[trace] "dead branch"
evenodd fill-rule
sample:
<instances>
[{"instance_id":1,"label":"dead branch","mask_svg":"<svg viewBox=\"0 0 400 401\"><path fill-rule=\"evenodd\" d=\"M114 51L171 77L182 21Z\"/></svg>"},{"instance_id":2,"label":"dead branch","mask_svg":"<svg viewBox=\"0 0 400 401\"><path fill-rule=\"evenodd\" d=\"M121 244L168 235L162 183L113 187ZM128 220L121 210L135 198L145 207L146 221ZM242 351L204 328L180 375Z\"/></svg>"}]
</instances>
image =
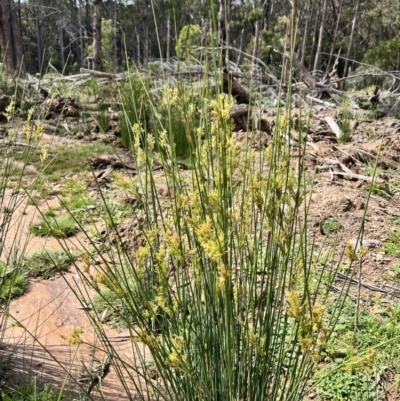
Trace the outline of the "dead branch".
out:
<instances>
[{"instance_id":1,"label":"dead branch","mask_svg":"<svg viewBox=\"0 0 400 401\"><path fill-rule=\"evenodd\" d=\"M223 88L222 88L224 93L230 94L236 99L239 104L249 104L250 102L250 97L248 93L232 76L229 72L225 71L224 70L223 77Z\"/></svg>"},{"instance_id":2,"label":"dead branch","mask_svg":"<svg viewBox=\"0 0 400 401\"><path fill-rule=\"evenodd\" d=\"M337 57L341 58L340 59L349 61L356 64L366 66L380 72L383 75L389 76L396 80L400 80L400 77L397 76L389 72L387 72L373 65L361 62L338 55ZM329 55L328 53L322 52L320 53L322 54Z\"/></svg>"},{"instance_id":3,"label":"dead branch","mask_svg":"<svg viewBox=\"0 0 400 401\"><path fill-rule=\"evenodd\" d=\"M118 78L117 77L117 76L118 75L109 73L101 72L96 70L92 70L84 68L80 68L80 72L83 73L87 73L94 76L99 77L114 79Z\"/></svg>"},{"instance_id":4,"label":"dead branch","mask_svg":"<svg viewBox=\"0 0 400 401\"><path fill-rule=\"evenodd\" d=\"M376 177L375 178L368 176L353 173L343 172L331 172L332 175L335 175L343 177L343 178L352 179L362 180L368 182L375 182L381 184L385 182L383 179Z\"/></svg>"}]
</instances>

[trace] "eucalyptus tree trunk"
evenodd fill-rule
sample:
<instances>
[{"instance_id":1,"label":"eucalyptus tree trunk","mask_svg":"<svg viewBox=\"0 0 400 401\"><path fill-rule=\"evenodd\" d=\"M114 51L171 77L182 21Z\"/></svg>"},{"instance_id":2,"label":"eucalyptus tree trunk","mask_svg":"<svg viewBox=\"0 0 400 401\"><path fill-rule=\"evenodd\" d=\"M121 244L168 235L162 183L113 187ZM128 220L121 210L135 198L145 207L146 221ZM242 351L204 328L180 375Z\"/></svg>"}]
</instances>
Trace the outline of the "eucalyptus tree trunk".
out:
<instances>
[{"instance_id":1,"label":"eucalyptus tree trunk","mask_svg":"<svg viewBox=\"0 0 400 401\"><path fill-rule=\"evenodd\" d=\"M354 37L355 28L357 20L360 2L360 0L357 0L353 19L352 24L351 32L349 42L346 58L344 70L344 77L346 77L348 73L348 65L351 54Z\"/></svg>"},{"instance_id":2,"label":"eucalyptus tree trunk","mask_svg":"<svg viewBox=\"0 0 400 401\"><path fill-rule=\"evenodd\" d=\"M286 41L285 46L286 59L284 75L284 80L287 85L289 85L291 81L291 63L292 57L294 53L295 35L295 31L297 23L297 0L292 0L291 5L292 5L291 12L289 16L289 21L287 29Z\"/></svg>"},{"instance_id":3,"label":"eucalyptus tree trunk","mask_svg":"<svg viewBox=\"0 0 400 401\"><path fill-rule=\"evenodd\" d=\"M243 26L240 33L240 42L238 52L237 60L236 62L237 66L240 66L242 62L243 58L244 37L245 28L244 25L244 20L243 22Z\"/></svg>"},{"instance_id":4,"label":"eucalyptus tree trunk","mask_svg":"<svg viewBox=\"0 0 400 401\"><path fill-rule=\"evenodd\" d=\"M11 74L19 72L21 76L26 76L26 71L23 59L23 50L22 39L15 6L13 0L0 0L0 45L3 53L1 58L4 60L7 73Z\"/></svg>"},{"instance_id":5,"label":"eucalyptus tree trunk","mask_svg":"<svg viewBox=\"0 0 400 401\"><path fill-rule=\"evenodd\" d=\"M63 12L64 14L63 5L63 0L60 0L60 5L59 7L60 11L59 30L59 38L61 53L61 63L63 70L65 67L65 59L64 40L64 29Z\"/></svg>"},{"instance_id":6,"label":"eucalyptus tree trunk","mask_svg":"<svg viewBox=\"0 0 400 401\"><path fill-rule=\"evenodd\" d=\"M303 39L301 51L301 55L300 60L303 65L304 63L305 56L306 50L306 41L307 43L309 24L311 12L310 14L310 2L307 2L307 6L305 10L305 13L306 17L304 31L302 37L303 35Z\"/></svg>"},{"instance_id":7,"label":"eucalyptus tree trunk","mask_svg":"<svg viewBox=\"0 0 400 401\"><path fill-rule=\"evenodd\" d=\"M33 11L35 20L35 25L37 41L37 47L38 67L38 71L41 71L42 67L43 57L42 43L41 26L40 22L41 14L41 8L40 3L39 1L35 1L35 3L33 7Z\"/></svg>"},{"instance_id":8,"label":"eucalyptus tree trunk","mask_svg":"<svg viewBox=\"0 0 400 401\"><path fill-rule=\"evenodd\" d=\"M102 70L102 54L101 50L102 46L101 40L102 12L102 0L93 0L94 9L93 24L93 69L100 71Z\"/></svg>"},{"instance_id":9,"label":"eucalyptus tree trunk","mask_svg":"<svg viewBox=\"0 0 400 401\"><path fill-rule=\"evenodd\" d=\"M260 30L261 20L257 20L254 24L255 24L255 34L254 38L253 57L253 64L259 55L259 50L260 34Z\"/></svg>"},{"instance_id":10,"label":"eucalyptus tree trunk","mask_svg":"<svg viewBox=\"0 0 400 401\"><path fill-rule=\"evenodd\" d=\"M140 56L141 52L140 43L140 35L138 30L136 26L135 28L136 37L137 45L136 51L137 53L137 59L136 61L138 65L140 62Z\"/></svg>"},{"instance_id":11,"label":"eucalyptus tree trunk","mask_svg":"<svg viewBox=\"0 0 400 401\"><path fill-rule=\"evenodd\" d=\"M315 13L315 17L314 30L312 36L312 42L310 54L310 58L309 65L308 69L311 70L313 66L312 62L313 58L316 41L317 31L319 19L318 13Z\"/></svg>"},{"instance_id":12,"label":"eucalyptus tree trunk","mask_svg":"<svg viewBox=\"0 0 400 401\"><path fill-rule=\"evenodd\" d=\"M115 0L113 3L113 40L114 44L113 55L113 64L115 71L116 72L118 68L118 59L117 55L118 43L118 37L117 18L117 4Z\"/></svg>"},{"instance_id":13,"label":"eucalyptus tree trunk","mask_svg":"<svg viewBox=\"0 0 400 401\"><path fill-rule=\"evenodd\" d=\"M80 58L81 64L83 67L84 59L84 53L83 34L83 29L82 10L82 0L77 0L78 15L79 23L79 34L80 54Z\"/></svg>"},{"instance_id":14,"label":"eucalyptus tree trunk","mask_svg":"<svg viewBox=\"0 0 400 401\"><path fill-rule=\"evenodd\" d=\"M342 0L340 2L340 3L338 12L336 16L335 15L336 22L334 34L331 46L329 58L328 62L327 71L330 68L333 56L333 53L336 46L338 32L339 30L339 23L340 23L343 6L344 1Z\"/></svg>"},{"instance_id":15,"label":"eucalyptus tree trunk","mask_svg":"<svg viewBox=\"0 0 400 401\"><path fill-rule=\"evenodd\" d=\"M226 50L227 42L227 28L226 24L227 20L226 11L226 0L219 0L218 24L219 44L221 48L221 54L222 68L227 69L227 54Z\"/></svg>"},{"instance_id":16,"label":"eucalyptus tree trunk","mask_svg":"<svg viewBox=\"0 0 400 401\"><path fill-rule=\"evenodd\" d=\"M314 62L314 66L313 70L316 71L319 69L320 63L319 64L320 55L322 48L324 33L326 17L327 5L327 0L324 0L322 11L321 21L320 26L319 38Z\"/></svg>"},{"instance_id":17,"label":"eucalyptus tree trunk","mask_svg":"<svg viewBox=\"0 0 400 401\"><path fill-rule=\"evenodd\" d=\"M170 57L170 53L171 37L171 21L169 13L169 10L168 13L167 17L166 34L166 61L168 62Z\"/></svg>"},{"instance_id":18,"label":"eucalyptus tree trunk","mask_svg":"<svg viewBox=\"0 0 400 401\"><path fill-rule=\"evenodd\" d=\"M149 57L149 31L148 24L145 24L144 35L144 52L143 65L146 66L148 65Z\"/></svg>"}]
</instances>

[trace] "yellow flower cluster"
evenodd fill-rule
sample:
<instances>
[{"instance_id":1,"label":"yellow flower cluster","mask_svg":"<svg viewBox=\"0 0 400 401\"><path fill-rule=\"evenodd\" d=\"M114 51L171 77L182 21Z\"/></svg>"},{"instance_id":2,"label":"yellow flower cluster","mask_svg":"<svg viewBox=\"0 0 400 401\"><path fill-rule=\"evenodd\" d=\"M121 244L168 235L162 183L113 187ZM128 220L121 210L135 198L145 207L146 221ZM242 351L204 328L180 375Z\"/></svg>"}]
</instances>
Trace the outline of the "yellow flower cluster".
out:
<instances>
[{"instance_id":1,"label":"yellow flower cluster","mask_svg":"<svg viewBox=\"0 0 400 401\"><path fill-rule=\"evenodd\" d=\"M160 347L160 337L158 337L148 333L146 330L137 330L137 336L135 336L131 337L131 341L136 343L141 342L148 346L151 350L158 350Z\"/></svg>"},{"instance_id":2,"label":"yellow flower cluster","mask_svg":"<svg viewBox=\"0 0 400 401\"><path fill-rule=\"evenodd\" d=\"M44 131L44 125L39 121L32 122L34 121L32 121L34 110L34 108L29 108L28 113L27 122L23 125L22 130L25 137L28 141L31 141L38 142L41 138Z\"/></svg>"},{"instance_id":3,"label":"yellow flower cluster","mask_svg":"<svg viewBox=\"0 0 400 401\"><path fill-rule=\"evenodd\" d=\"M81 336L84 332L84 331L83 327L74 327L69 337L62 335L60 337L67 341L71 345L79 345L83 343L83 340Z\"/></svg>"},{"instance_id":4,"label":"yellow flower cluster","mask_svg":"<svg viewBox=\"0 0 400 401\"><path fill-rule=\"evenodd\" d=\"M265 356L264 346L265 346L266 337L264 336L260 337L254 330L252 325L249 324L247 327L246 339L250 346L255 348L256 352L261 356Z\"/></svg>"},{"instance_id":5,"label":"yellow flower cluster","mask_svg":"<svg viewBox=\"0 0 400 401\"><path fill-rule=\"evenodd\" d=\"M172 340L172 350L169 355L166 361L167 365L178 371L184 372L188 372L188 367L186 358L183 353L183 348L185 343L183 337L179 336L175 336Z\"/></svg>"},{"instance_id":6,"label":"yellow flower cluster","mask_svg":"<svg viewBox=\"0 0 400 401\"><path fill-rule=\"evenodd\" d=\"M327 338L327 329L324 323L325 306L317 304L311 305L306 301L301 302L300 292L294 290L289 292L287 298L287 314L300 323L301 335L299 339L299 343L302 348L311 352L313 357L317 362L320 357L319 350L326 344Z\"/></svg>"}]
</instances>

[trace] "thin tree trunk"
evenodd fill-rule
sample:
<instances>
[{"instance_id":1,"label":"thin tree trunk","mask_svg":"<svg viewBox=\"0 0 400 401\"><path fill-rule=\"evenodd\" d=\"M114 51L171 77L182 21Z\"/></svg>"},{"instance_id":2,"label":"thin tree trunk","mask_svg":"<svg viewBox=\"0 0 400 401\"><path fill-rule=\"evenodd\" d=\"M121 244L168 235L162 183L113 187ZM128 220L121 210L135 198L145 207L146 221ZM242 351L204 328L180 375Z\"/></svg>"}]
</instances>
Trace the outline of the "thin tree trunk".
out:
<instances>
[{"instance_id":1,"label":"thin tree trunk","mask_svg":"<svg viewBox=\"0 0 400 401\"><path fill-rule=\"evenodd\" d=\"M309 69L310 71L312 68L312 64L314 52L316 41L317 31L319 19L318 13L316 13L316 18L314 26L314 29L312 37L313 38L312 43L310 54Z\"/></svg>"},{"instance_id":2,"label":"thin tree trunk","mask_svg":"<svg viewBox=\"0 0 400 401\"><path fill-rule=\"evenodd\" d=\"M339 28L339 24L341 19L341 15L343 7L343 2L345 1L341 0L339 8L338 13L336 17L336 23L333 40L332 41L330 52L328 63L327 70L330 68L333 56L333 53L336 46L337 36Z\"/></svg>"},{"instance_id":3,"label":"thin tree trunk","mask_svg":"<svg viewBox=\"0 0 400 401\"><path fill-rule=\"evenodd\" d=\"M258 58L259 52L260 33L260 26L261 22L262 21L258 20L254 22L255 26L255 35L254 39L253 56L253 61Z\"/></svg>"},{"instance_id":4,"label":"thin tree trunk","mask_svg":"<svg viewBox=\"0 0 400 401\"><path fill-rule=\"evenodd\" d=\"M224 0L220 0L219 9L218 21L219 39L219 44L221 48L221 59L222 67L223 69L227 69L227 40L226 17L226 11L224 5Z\"/></svg>"},{"instance_id":5,"label":"thin tree trunk","mask_svg":"<svg viewBox=\"0 0 400 401\"><path fill-rule=\"evenodd\" d=\"M139 32L136 26L135 28L136 33L137 47L137 64L141 63L140 62L140 37Z\"/></svg>"},{"instance_id":6,"label":"thin tree trunk","mask_svg":"<svg viewBox=\"0 0 400 401\"><path fill-rule=\"evenodd\" d=\"M80 54L81 64L83 67L84 59L84 53L83 34L82 14L82 0L77 0L78 13L79 23L79 34Z\"/></svg>"},{"instance_id":7,"label":"thin tree trunk","mask_svg":"<svg viewBox=\"0 0 400 401\"><path fill-rule=\"evenodd\" d=\"M327 0L324 0L322 12L320 28L319 37L316 54L314 64L314 66L313 70L316 71L318 70L320 65L319 64L320 53L322 49L322 46L324 34L327 6Z\"/></svg>"},{"instance_id":8,"label":"thin tree trunk","mask_svg":"<svg viewBox=\"0 0 400 401\"><path fill-rule=\"evenodd\" d=\"M243 22L243 27L241 30L240 35L240 39L239 50L237 58L237 66L240 66L242 62L243 56L244 37L244 24Z\"/></svg>"},{"instance_id":9,"label":"thin tree trunk","mask_svg":"<svg viewBox=\"0 0 400 401\"><path fill-rule=\"evenodd\" d=\"M148 26L146 23L145 28L145 41L144 58L144 66L147 66L148 62L149 54L149 33Z\"/></svg>"},{"instance_id":10,"label":"thin tree trunk","mask_svg":"<svg viewBox=\"0 0 400 401\"><path fill-rule=\"evenodd\" d=\"M41 12L39 0L38 2L37 0L34 5L34 12L35 24L37 40L37 47L38 67L38 71L40 72L42 68L43 57L42 44L41 30L40 19L40 10Z\"/></svg>"},{"instance_id":11,"label":"thin tree trunk","mask_svg":"<svg viewBox=\"0 0 400 401\"><path fill-rule=\"evenodd\" d=\"M348 72L348 64L351 54L351 53L354 37L355 28L357 20L359 7L360 3L360 0L357 0L354 16L353 18L351 31L348 49L347 52L344 70L344 77L346 77Z\"/></svg>"},{"instance_id":12,"label":"thin tree trunk","mask_svg":"<svg viewBox=\"0 0 400 401\"><path fill-rule=\"evenodd\" d=\"M93 26L93 69L100 71L102 70L102 55L101 50L102 45L101 40L102 13L102 0L93 0L94 7Z\"/></svg>"},{"instance_id":13,"label":"thin tree trunk","mask_svg":"<svg viewBox=\"0 0 400 401\"><path fill-rule=\"evenodd\" d=\"M284 81L288 86L291 82L291 64L292 56L294 53L294 48L295 34L297 15L297 0L292 0L292 6L291 13L289 16L289 21L287 29L286 41L285 46L285 52L288 57L286 57L285 69L284 74Z\"/></svg>"},{"instance_id":14,"label":"thin tree trunk","mask_svg":"<svg viewBox=\"0 0 400 401\"><path fill-rule=\"evenodd\" d=\"M170 17L171 16L167 15L167 24L166 28L167 32L166 45L166 61L168 62L170 57L170 53L171 35L171 22Z\"/></svg>"},{"instance_id":15,"label":"thin tree trunk","mask_svg":"<svg viewBox=\"0 0 400 401\"><path fill-rule=\"evenodd\" d=\"M21 34L15 7L13 0L0 0L0 44L3 54L3 61L4 59L7 73L12 74L19 71L21 76L26 76L26 70L23 61L23 47Z\"/></svg>"},{"instance_id":16,"label":"thin tree trunk","mask_svg":"<svg viewBox=\"0 0 400 401\"><path fill-rule=\"evenodd\" d=\"M92 30L92 21L90 17L90 0L86 0L85 5L85 20L86 32L90 33Z\"/></svg>"},{"instance_id":17,"label":"thin tree trunk","mask_svg":"<svg viewBox=\"0 0 400 401\"><path fill-rule=\"evenodd\" d=\"M304 61L306 49L306 45L308 34L309 25L310 17L310 2L308 2L307 5L307 7L305 11L306 17L305 27L304 29L302 47L301 52L301 56L300 60L303 65L304 63Z\"/></svg>"},{"instance_id":18,"label":"thin tree trunk","mask_svg":"<svg viewBox=\"0 0 400 401\"><path fill-rule=\"evenodd\" d=\"M118 68L117 47L118 49L117 34L117 5L116 0L113 3L113 39L114 43L113 56L114 72L116 72Z\"/></svg>"},{"instance_id":19,"label":"thin tree trunk","mask_svg":"<svg viewBox=\"0 0 400 401\"><path fill-rule=\"evenodd\" d=\"M59 30L59 37L61 53L61 63L63 70L65 67L65 57L64 44L63 25L63 0L61 0L60 3L60 11Z\"/></svg>"}]
</instances>

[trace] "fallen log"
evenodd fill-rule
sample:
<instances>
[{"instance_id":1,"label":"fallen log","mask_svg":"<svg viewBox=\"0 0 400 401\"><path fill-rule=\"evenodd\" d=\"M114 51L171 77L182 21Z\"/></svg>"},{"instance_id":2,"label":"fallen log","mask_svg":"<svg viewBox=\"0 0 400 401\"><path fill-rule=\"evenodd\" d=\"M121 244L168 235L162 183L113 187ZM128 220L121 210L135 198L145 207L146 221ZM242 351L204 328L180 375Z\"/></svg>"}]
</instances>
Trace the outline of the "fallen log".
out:
<instances>
[{"instance_id":1,"label":"fallen log","mask_svg":"<svg viewBox=\"0 0 400 401\"><path fill-rule=\"evenodd\" d=\"M97 77L101 77L105 78L116 79L117 77L117 75L115 74L102 72L100 71L87 69L85 68L80 68L80 72L82 73L86 73Z\"/></svg>"},{"instance_id":2,"label":"fallen log","mask_svg":"<svg viewBox=\"0 0 400 401\"><path fill-rule=\"evenodd\" d=\"M239 104L249 104L250 102L250 97L247 91L235 80L231 74L226 71L224 71L223 76L223 82L222 89L224 93L230 94L236 99Z\"/></svg>"}]
</instances>

